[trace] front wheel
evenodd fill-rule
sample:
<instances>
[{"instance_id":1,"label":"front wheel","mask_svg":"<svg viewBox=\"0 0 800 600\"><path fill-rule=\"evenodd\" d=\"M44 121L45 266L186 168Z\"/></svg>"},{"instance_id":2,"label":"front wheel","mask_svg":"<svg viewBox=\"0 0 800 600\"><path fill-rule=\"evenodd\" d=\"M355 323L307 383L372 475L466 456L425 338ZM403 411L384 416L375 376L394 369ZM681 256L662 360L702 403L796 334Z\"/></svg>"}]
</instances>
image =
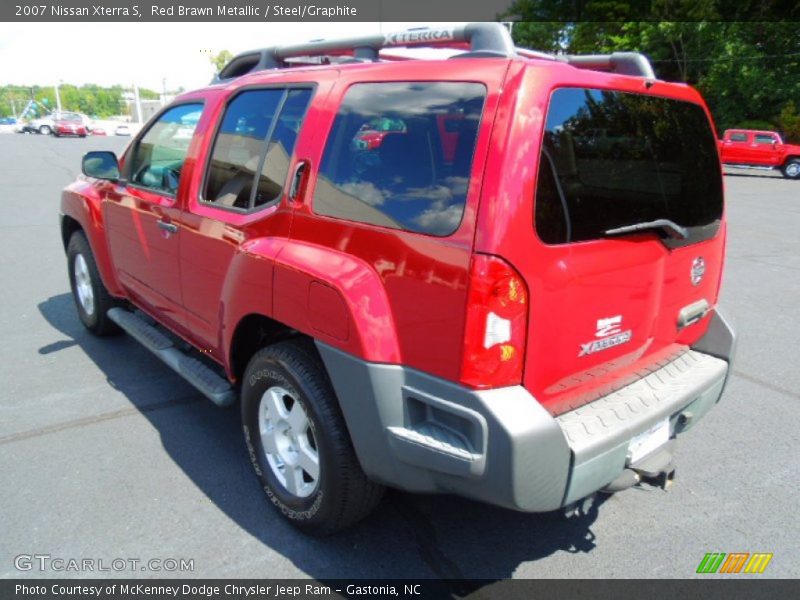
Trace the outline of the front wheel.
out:
<instances>
[{"instance_id":1,"label":"front wheel","mask_svg":"<svg viewBox=\"0 0 800 600\"><path fill-rule=\"evenodd\" d=\"M796 159L791 159L785 163L781 170L784 177L792 179L796 179L800 178L800 160Z\"/></svg>"},{"instance_id":2,"label":"front wheel","mask_svg":"<svg viewBox=\"0 0 800 600\"><path fill-rule=\"evenodd\" d=\"M52 128L46 125L43 125L39 127L39 133L43 135L50 135L52 132Z\"/></svg>"},{"instance_id":3,"label":"front wheel","mask_svg":"<svg viewBox=\"0 0 800 600\"><path fill-rule=\"evenodd\" d=\"M356 458L342 414L328 378L312 343L304 338L282 342L263 349L254 355L247 367L242 381L241 404L244 435L251 461L267 496L287 520L300 529L314 535L327 535L343 529L362 519L378 504L384 489L366 478Z\"/></svg>"},{"instance_id":4,"label":"front wheel","mask_svg":"<svg viewBox=\"0 0 800 600\"><path fill-rule=\"evenodd\" d=\"M82 231L77 231L71 236L67 249L68 269L72 292L79 318L87 329L92 333L99 336L105 336L114 334L120 331L119 327L108 317L107 312L119 303L108 293L101 279L88 241Z\"/></svg>"}]
</instances>

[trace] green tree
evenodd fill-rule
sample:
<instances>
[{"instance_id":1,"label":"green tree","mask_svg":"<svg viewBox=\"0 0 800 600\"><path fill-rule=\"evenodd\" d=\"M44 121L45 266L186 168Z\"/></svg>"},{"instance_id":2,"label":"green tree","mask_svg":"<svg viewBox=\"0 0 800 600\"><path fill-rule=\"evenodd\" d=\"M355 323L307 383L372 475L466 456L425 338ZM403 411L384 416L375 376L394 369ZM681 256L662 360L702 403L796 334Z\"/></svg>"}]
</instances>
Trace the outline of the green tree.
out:
<instances>
[{"instance_id":1,"label":"green tree","mask_svg":"<svg viewBox=\"0 0 800 600\"><path fill-rule=\"evenodd\" d=\"M212 54L209 58L210 63L214 66L215 74L219 73L229 61L233 58L233 54L226 49L224 49L219 52L215 54Z\"/></svg>"},{"instance_id":2,"label":"green tree","mask_svg":"<svg viewBox=\"0 0 800 600\"><path fill-rule=\"evenodd\" d=\"M796 23L788 20L800 16L800 5L774 0L754 0L732 3L725 0L646 0L637 3L618 0L591 2L559 0L515 0L507 13L528 22L516 23L512 31L518 45L551 52L581 54L620 51L638 51L648 56L659 79L683 82L697 87L704 96L720 130L757 121L785 127L780 117L788 102L797 102L800 97L800 39ZM756 18L773 19L757 22Z\"/></svg>"}]
</instances>

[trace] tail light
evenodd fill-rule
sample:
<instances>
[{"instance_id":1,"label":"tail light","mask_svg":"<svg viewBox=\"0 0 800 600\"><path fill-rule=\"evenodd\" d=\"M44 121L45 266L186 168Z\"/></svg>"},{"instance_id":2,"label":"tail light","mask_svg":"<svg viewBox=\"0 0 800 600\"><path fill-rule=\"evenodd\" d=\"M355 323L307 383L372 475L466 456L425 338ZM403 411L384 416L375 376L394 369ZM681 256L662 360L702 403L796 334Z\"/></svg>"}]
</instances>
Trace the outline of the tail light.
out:
<instances>
[{"instance_id":1,"label":"tail light","mask_svg":"<svg viewBox=\"0 0 800 600\"><path fill-rule=\"evenodd\" d=\"M462 383L477 388L488 388L515 385L521 383L526 335L526 325L528 309L528 293L524 282L519 274L503 260L497 257L477 254L472 257L468 297L464 347L460 378Z\"/></svg>"}]
</instances>

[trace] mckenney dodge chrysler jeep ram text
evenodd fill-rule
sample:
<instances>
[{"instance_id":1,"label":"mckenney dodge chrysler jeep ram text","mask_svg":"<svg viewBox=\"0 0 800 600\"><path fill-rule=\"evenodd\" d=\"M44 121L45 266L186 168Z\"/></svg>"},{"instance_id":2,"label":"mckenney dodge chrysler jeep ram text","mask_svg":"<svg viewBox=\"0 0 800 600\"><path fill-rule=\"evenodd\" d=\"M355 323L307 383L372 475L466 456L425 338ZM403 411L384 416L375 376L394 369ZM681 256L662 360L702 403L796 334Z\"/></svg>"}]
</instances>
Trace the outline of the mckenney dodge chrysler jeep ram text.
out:
<instances>
[{"instance_id":1,"label":"mckenney dodge chrysler jeep ram text","mask_svg":"<svg viewBox=\"0 0 800 600\"><path fill-rule=\"evenodd\" d=\"M84 175L63 192L61 228L77 311L86 328L100 336L124 329L220 406L239 400L247 449L268 497L290 522L312 533L329 533L359 520L375 506L385 485L416 492L450 492L521 511L551 511L595 495L645 483L666 487L673 477L673 438L689 429L718 401L731 367L735 336L717 306L726 234L720 164L714 129L701 96L690 87L657 81L644 57L634 54L554 57L516 48L502 25L483 23L407 37L401 34L269 48L235 57L208 88L184 94L150 121L118 160L111 152L90 152L83 158ZM400 60L390 46L418 42L463 50L444 60Z\"/></svg>"}]
</instances>

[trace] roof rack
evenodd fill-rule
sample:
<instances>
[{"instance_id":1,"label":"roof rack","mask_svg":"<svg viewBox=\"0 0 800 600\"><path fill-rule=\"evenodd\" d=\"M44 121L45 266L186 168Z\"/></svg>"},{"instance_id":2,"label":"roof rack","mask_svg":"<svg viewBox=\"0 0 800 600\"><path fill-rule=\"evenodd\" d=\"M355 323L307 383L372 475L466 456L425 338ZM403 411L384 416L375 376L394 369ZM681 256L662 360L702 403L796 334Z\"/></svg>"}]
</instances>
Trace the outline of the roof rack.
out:
<instances>
[{"instance_id":1,"label":"roof rack","mask_svg":"<svg viewBox=\"0 0 800 600\"><path fill-rule=\"evenodd\" d=\"M315 40L304 43L272 47L246 52L235 56L214 79L213 83L228 81L251 72L310 65L349 62L375 62L379 60L407 60L408 57L380 55L382 49L404 47L436 47L465 50L451 58L474 57L495 57L512 58L516 56L564 62L576 67L655 79L655 75L649 62L644 55L633 52L617 52L607 55L553 55L522 48L516 48L506 27L496 22L480 22L449 28L417 28L399 32L331 40Z\"/></svg>"},{"instance_id":2,"label":"roof rack","mask_svg":"<svg viewBox=\"0 0 800 600\"><path fill-rule=\"evenodd\" d=\"M316 40L305 43L271 47L243 53L236 56L224 67L214 81L226 81L254 71L285 68L293 65L286 59L324 55L333 56L348 56L355 61L378 61L380 49L395 47L411 47L415 46L461 48L468 44L469 50L457 56L470 57L512 57L516 55L514 44L506 27L499 23L482 22L447 28L417 28L399 32L333 40Z\"/></svg>"},{"instance_id":3,"label":"roof rack","mask_svg":"<svg viewBox=\"0 0 800 600\"><path fill-rule=\"evenodd\" d=\"M579 68L612 72L625 75L637 76L652 80L657 79L649 61L643 54L635 52L615 52L607 55L561 55L554 57L558 60Z\"/></svg>"}]
</instances>

